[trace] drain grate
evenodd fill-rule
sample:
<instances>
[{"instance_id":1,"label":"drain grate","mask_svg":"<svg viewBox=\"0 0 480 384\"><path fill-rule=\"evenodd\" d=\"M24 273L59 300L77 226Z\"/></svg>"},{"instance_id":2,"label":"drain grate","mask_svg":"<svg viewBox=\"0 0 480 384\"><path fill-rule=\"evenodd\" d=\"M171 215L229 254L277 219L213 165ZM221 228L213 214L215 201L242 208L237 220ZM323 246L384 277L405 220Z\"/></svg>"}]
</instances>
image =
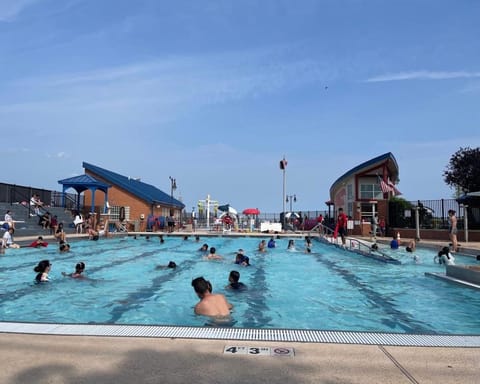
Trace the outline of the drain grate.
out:
<instances>
[{"instance_id":1,"label":"drain grate","mask_svg":"<svg viewBox=\"0 0 480 384\"><path fill-rule=\"evenodd\" d=\"M0 322L0 333L20 333L54 335L96 336L141 337L233 340L260 341L350 344L400 346L453 347L480 347L480 335L440 335L418 334L407 334L372 332L329 331L317 330L271 329L227 328L199 327L159 326L125 325L59 324Z\"/></svg>"}]
</instances>

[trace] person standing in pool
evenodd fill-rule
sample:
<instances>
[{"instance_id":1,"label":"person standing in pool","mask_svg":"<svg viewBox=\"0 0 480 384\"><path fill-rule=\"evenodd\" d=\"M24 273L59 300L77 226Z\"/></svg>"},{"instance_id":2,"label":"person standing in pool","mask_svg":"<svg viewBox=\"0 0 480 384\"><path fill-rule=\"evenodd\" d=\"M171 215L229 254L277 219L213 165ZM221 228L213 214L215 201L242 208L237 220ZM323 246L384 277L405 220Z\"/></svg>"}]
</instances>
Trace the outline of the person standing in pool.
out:
<instances>
[{"instance_id":1,"label":"person standing in pool","mask_svg":"<svg viewBox=\"0 0 480 384\"><path fill-rule=\"evenodd\" d=\"M85 269L85 264L84 262L80 262L76 264L75 268L75 272L68 274L64 272L62 272L62 275L67 277L76 278L82 278L86 277L83 274L83 273Z\"/></svg>"},{"instance_id":2,"label":"person standing in pool","mask_svg":"<svg viewBox=\"0 0 480 384\"><path fill-rule=\"evenodd\" d=\"M262 253L265 252L266 252L266 242L263 238L263 241L262 239L258 245L258 251Z\"/></svg>"},{"instance_id":3,"label":"person standing in pool","mask_svg":"<svg viewBox=\"0 0 480 384\"><path fill-rule=\"evenodd\" d=\"M288 242L287 250L293 250L297 249L295 247L295 243L293 239L290 239Z\"/></svg>"},{"instance_id":4,"label":"person standing in pool","mask_svg":"<svg viewBox=\"0 0 480 384\"><path fill-rule=\"evenodd\" d=\"M247 286L243 283L239 281L240 277L240 273L238 271L232 270L229 275L229 284L225 287L226 289L239 290L243 290L247 288Z\"/></svg>"},{"instance_id":5,"label":"person standing in pool","mask_svg":"<svg viewBox=\"0 0 480 384\"><path fill-rule=\"evenodd\" d=\"M275 240L273 236L272 236L269 241L267 245L268 248L275 248L276 246Z\"/></svg>"},{"instance_id":6,"label":"person standing in pool","mask_svg":"<svg viewBox=\"0 0 480 384\"><path fill-rule=\"evenodd\" d=\"M244 266L249 266L249 257L244 255L244 251L243 249L239 249L236 255L235 260L235 264L241 265Z\"/></svg>"},{"instance_id":7,"label":"person standing in pool","mask_svg":"<svg viewBox=\"0 0 480 384\"><path fill-rule=\"evenodd\" d=\"M223 260L223 257L220 255L216 254L216 249L215 247L211 247L210 249L210 253L206 256L205 257L206 259L211 260Z\"/></svg>"},{"instance_id":8,"label":"person standing in pool","mask_svg":"<svg viewBox=\"0 0 480 384\"><path fill-rule=\"evenodd\" d=\"M223 294L212 294L212 286L209 281L208 281L201 277L193 279L191 284L200 300L195 306L194 309L195 314L217 318L230 318L230 311L233 307L233 305L229 303Z\"/></svg>"},{"instance_id":9,"label":"person standing in pool","mask_svg":"<svg viewBox=\"0 0 480 384\"><path fill-rule=\"evenodd\" d=\"M49 280L48 273L50 272L51 266L52 264L48 261L50 260L43 260L38 263L38 264L34 269L34 271L38 273L37 274L35 278L36 283L44 282L48 282Z\"/></svg>"}]
</instances>

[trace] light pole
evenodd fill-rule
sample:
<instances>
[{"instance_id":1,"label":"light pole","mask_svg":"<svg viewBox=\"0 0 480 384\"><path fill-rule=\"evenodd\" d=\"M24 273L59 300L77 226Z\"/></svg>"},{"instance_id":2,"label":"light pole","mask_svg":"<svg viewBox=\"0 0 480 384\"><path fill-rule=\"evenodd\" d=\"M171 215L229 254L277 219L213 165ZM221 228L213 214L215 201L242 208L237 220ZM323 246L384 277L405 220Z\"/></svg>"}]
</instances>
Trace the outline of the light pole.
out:
<instances>
[{"instance_id":1,"label":"light pole","mask_svg":"<svg viewBox=\"0 0 480 384\"><path fill-rule=\"evenodd\" d=\"M280 168L283 172L283 194L282 199L283 203L283 207L282 211L283 215L283 228L285 228L286 224L285 210L286 194L286 171L287 161L284 156L282 160L280 162Z\"/></svg>"},{"instance_id":2,"label":"light pole","mask_svg":"<svg viewBox=\"0 0 480 384\"><path fill-rule=\"evenodd\" d=\"M174 190L178 189L177 188L176 181L176 179L169 176L169 177L171 184L171 203L172 207L170 209L170 216L172 216L174 215L174 211L173 196Z\"/></svg>"},{"instance_id":3,"label":"light pole","mask_svg":"<svg viewBox=\"0 0 480 384\"><path fill-rule=\"evenodd\" d=\"M292 212L292 204L297 201L296 194L292 194L294 195L287 195L285 201L286 203L290 203L290 212Z\"/></svg>"},{"instance_id":4,"label":"light pole","mask_svg":"<svg viewBox=\"0 0 480 384\"><path fill-rule=\"evenodd\" d=\"M170 175L169 177L171 184L171 202L173 205L173 194L174 190L178 189L177 188L176 181L176 179L171 177Z\"/></svg>"}]
</instances>

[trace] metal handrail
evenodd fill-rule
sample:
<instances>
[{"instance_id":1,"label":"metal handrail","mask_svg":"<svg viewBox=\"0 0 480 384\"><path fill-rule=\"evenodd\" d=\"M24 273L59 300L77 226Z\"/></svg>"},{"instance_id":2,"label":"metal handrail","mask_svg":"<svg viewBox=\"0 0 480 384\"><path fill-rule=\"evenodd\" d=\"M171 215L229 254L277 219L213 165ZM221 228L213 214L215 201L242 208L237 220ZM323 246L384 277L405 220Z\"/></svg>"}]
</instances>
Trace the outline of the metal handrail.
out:
<instances>
[{"instance_id":1,"label":"metal handrail","mask_svg":"<svg viewBox=\"0 0 480 384\"><path fill-rule=\"evenodd\" d=\"M346 249L352 252L358 253L381 261L395 263L400 263L398 260L393 258L387 254L377 248L376 249L372 248L372 245L356 238L348 237L345 248ZM310 232L318 229L318 231L322 236L318 237L321 241L336 246L340 246L338 238L333 236L335 231L330 228L325 226L321 223L318 223ZM330 236L331 241L325 239L325 236Z\"/></svg>"}]
</instances>

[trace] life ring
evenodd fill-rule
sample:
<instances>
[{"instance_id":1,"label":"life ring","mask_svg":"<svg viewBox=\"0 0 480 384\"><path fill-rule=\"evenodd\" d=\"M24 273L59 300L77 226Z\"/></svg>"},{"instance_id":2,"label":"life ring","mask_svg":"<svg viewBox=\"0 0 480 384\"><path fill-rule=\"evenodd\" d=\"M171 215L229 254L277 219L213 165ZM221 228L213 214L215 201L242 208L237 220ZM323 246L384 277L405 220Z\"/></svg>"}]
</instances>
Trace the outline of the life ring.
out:
<instances>
[{"instance_id":1,"label":"life ring","mask_svg":"<svg viewBox=\"0 0 480 384\"><path fill-rule=\"evenodd\" d=\"M119 221L123 222L125 219L125 207L121 206L123 207L120 207L119 212Z\"/></svg>"}]
</instances>

